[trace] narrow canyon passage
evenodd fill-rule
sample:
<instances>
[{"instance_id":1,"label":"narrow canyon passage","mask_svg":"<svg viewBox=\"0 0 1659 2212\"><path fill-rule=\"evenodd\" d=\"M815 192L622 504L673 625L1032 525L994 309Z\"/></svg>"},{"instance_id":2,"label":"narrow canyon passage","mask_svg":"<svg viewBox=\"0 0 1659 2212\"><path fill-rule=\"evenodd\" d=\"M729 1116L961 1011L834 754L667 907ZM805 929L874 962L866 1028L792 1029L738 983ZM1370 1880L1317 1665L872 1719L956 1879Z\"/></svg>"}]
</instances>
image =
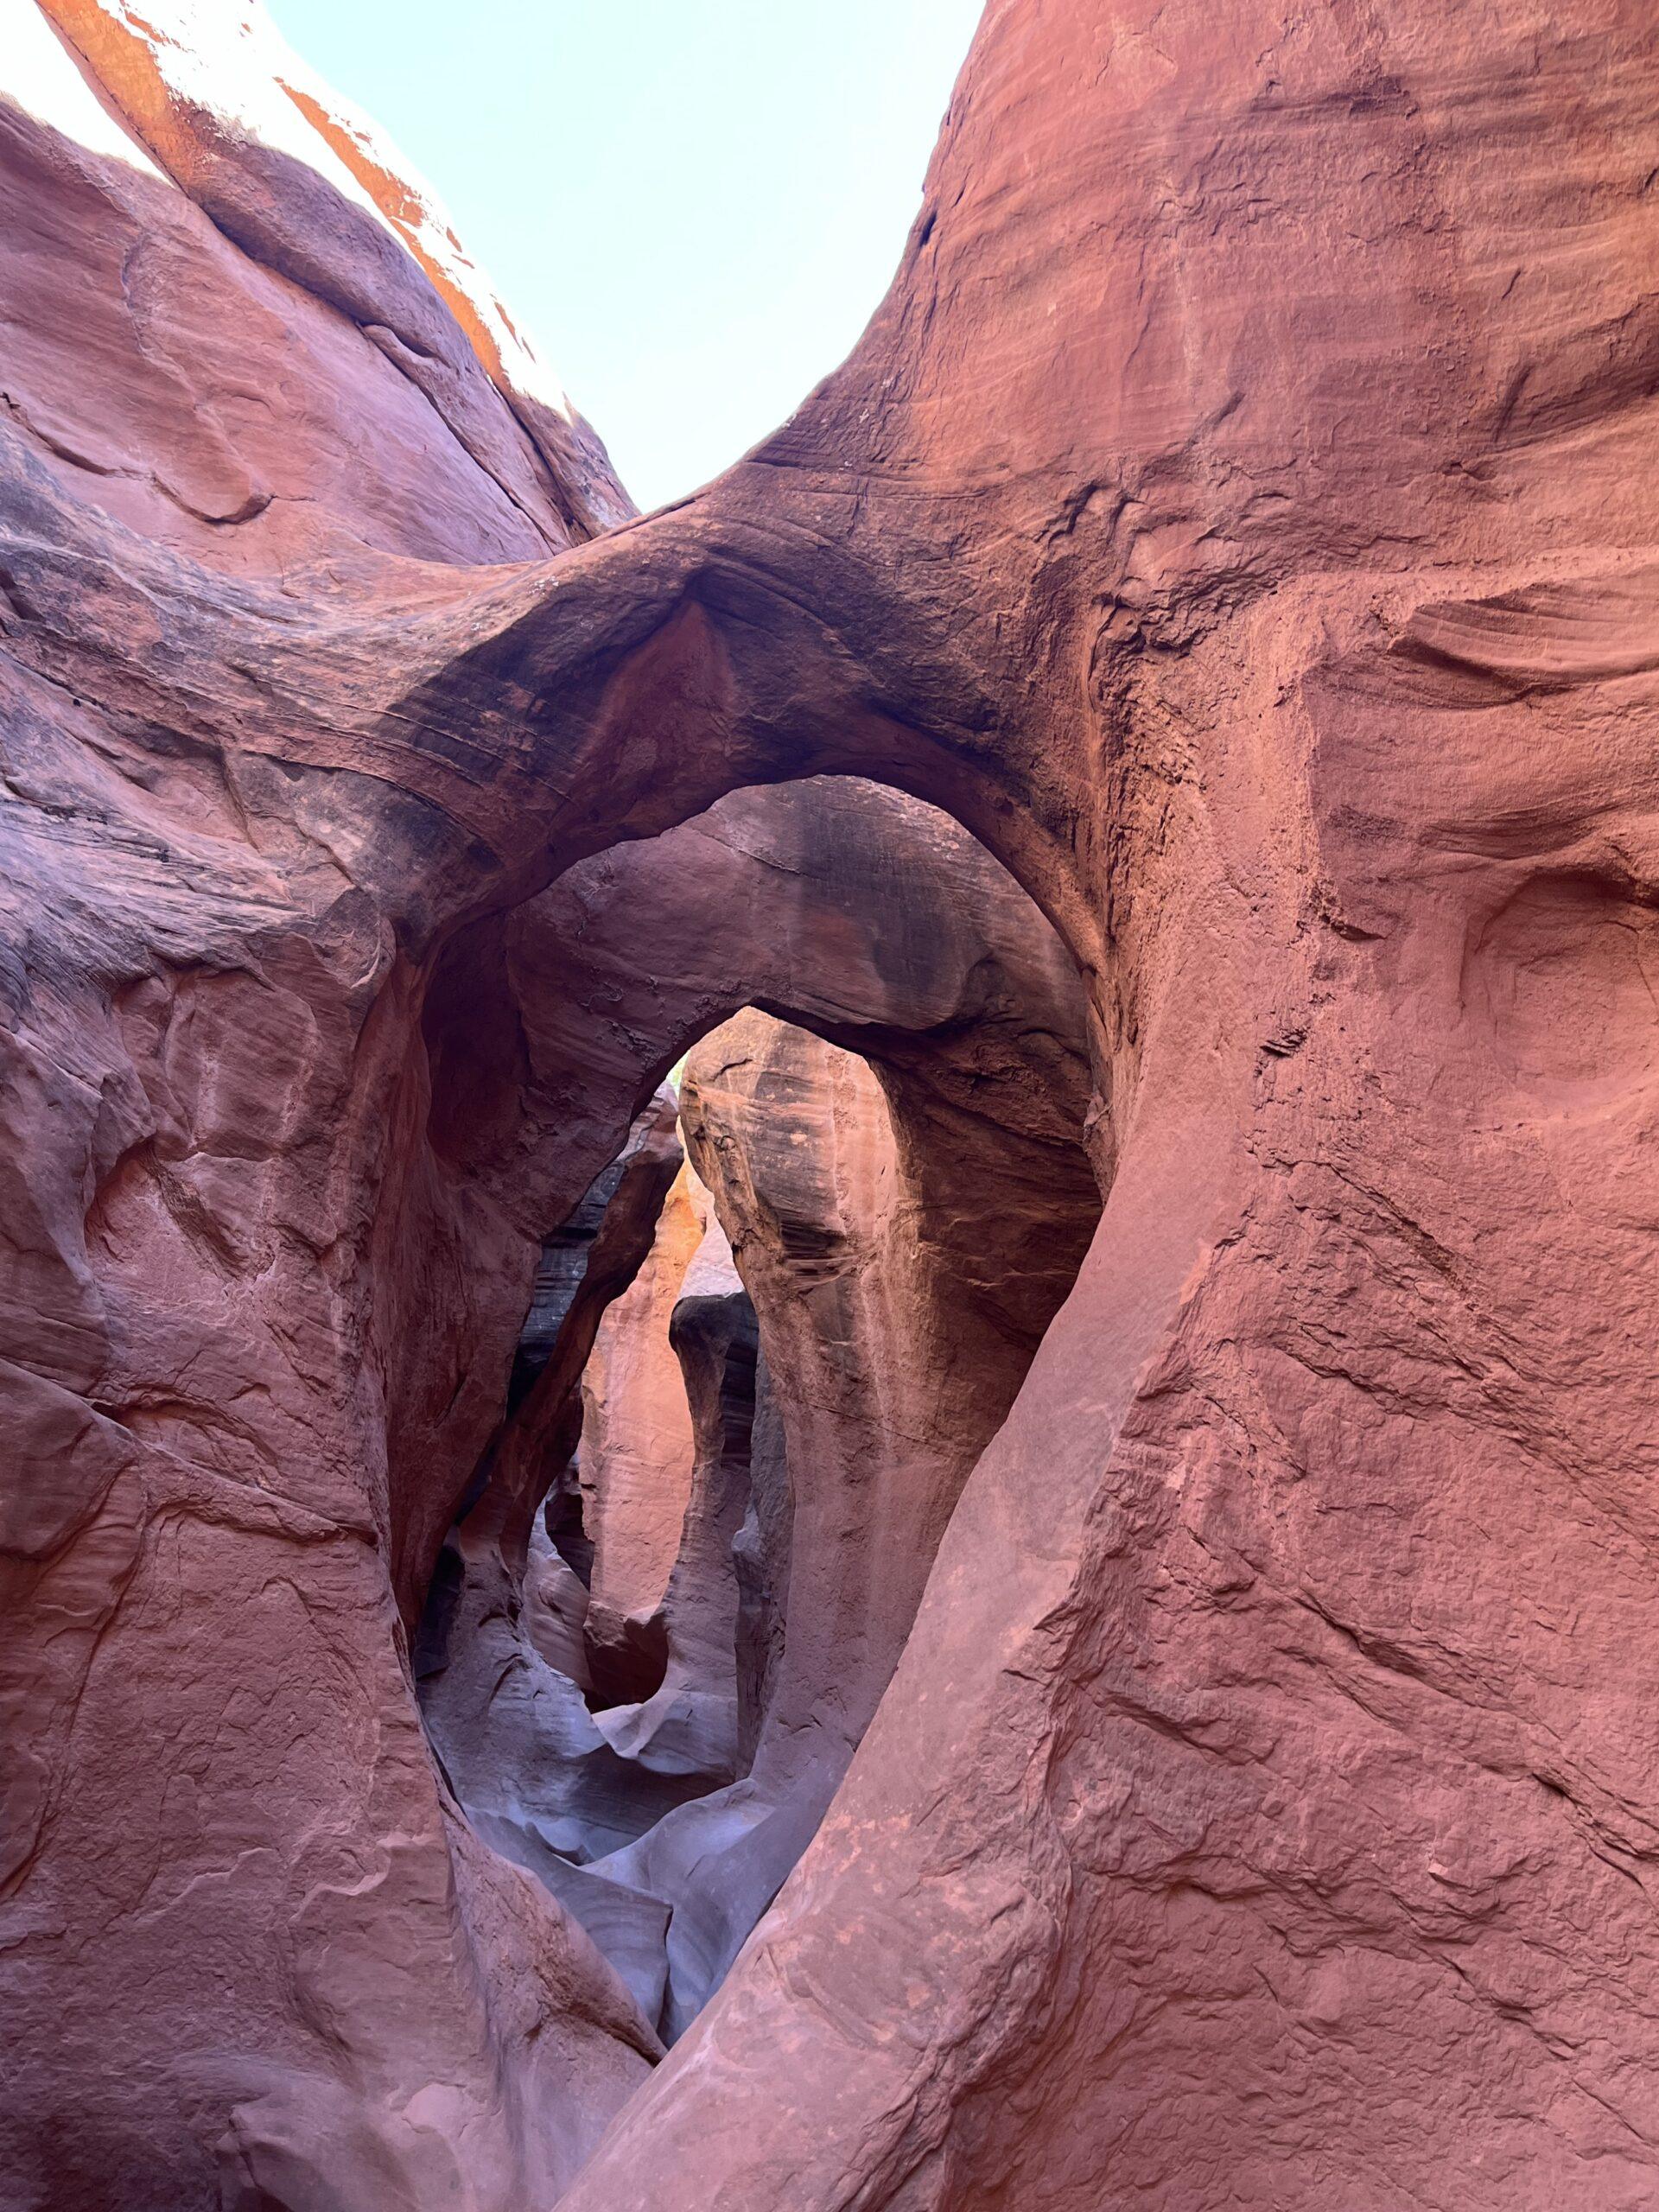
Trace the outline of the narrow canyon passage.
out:
<instances>
[{"instance_id":1,"label":"narrow canyon passage","mask_svg":"<svg viewBox=\"0 0 1659 2212\"><path fill-rule=\"evenodd\" d=\"M446 1087L508 1064L500 1037L519 1039L515 1109L471 1101L466 1128L490 1129L498 1154L536 1139L550 1159L569 1136L552 1105L578 1092L596 1114L607 1093L635 1114L624 1146L566 1220L546 1233L504 1413L437 1558L414 1647L423 1718L443 1770L476 1832L543 1881L623 1978L651 2028L672 2041L696 2015L812 1834L891 1676L961 1484L1002 1418L1088 1245L1101 1202L1084 1143L1091 1089L1082 992L1071 963L1037 909L975 842L934 810L868 783L831 779L734 796L683 829L583 864L435 977L424 1026L435 1136L460 1121ZM677 1087L638 1098L697 1029ZM753 992L795 1020L752 1006L708 1026L714 1011Z\"/></svg>"},{"instance_id":2,"label":"narrow canyon passage","mask_svg":"<svg viewBox=\"0 0 1659 2212\"><path fill-rule=\"evenodd\" d=\"M1647 2212L1658 2196L1659 1379L1659 25L1649 0L989 0L889 288L860 341L783 425L698 492L644 517L416 176L244 5L0 0L0 2212Z\"/></svg>"}]
</instances>

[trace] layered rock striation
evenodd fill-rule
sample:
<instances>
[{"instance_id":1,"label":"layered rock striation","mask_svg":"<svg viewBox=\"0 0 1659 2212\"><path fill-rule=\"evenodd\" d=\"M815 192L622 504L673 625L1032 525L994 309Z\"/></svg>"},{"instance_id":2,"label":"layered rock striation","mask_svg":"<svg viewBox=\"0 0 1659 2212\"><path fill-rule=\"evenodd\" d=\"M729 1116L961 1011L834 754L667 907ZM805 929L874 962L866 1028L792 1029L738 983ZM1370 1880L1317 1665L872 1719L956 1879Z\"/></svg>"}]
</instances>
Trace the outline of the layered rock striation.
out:
<instances>
[{"instance_id":1,"label":"layered rock striation","mask_svg":"<svg viewBox=\"0 0 1659 2212\"><path fill-rule=\"evenodd\" d=\"M715 2205L1096 2212L1103 2205L1635 2209L1655 2192L1653 1580L1644 1378L1652 1372L1656 579L1653 112L1659 40L1636 0L1374 10L1335 0L992 0L958 86L894 286L858 347L783 429L692 500L632 521L589 445L530 425L433 274L337 177L233 100L181 99L165 24L56 3L16 16L25 103L0 102L0 668L3 1516L5 2172L25 2207ZM801 1017L748 966L705 1021L605 1030L577 1112L541 1084L512 953L532 914L746 787L835 775L887 783L955 817L1042 906L1084 989L1103 1215L1080 1273L951 1514L895 1670L815 1840L674 2050L546 1886L481 1841L428 1749L406 1654L448 1533L499 1426L537 1266L689 1037L745 1005ZM791 1661L754 1570L749 1617L770 1711ZM973 1127L973 1072L932 1086L939 1116Z\"/></svg>"},{"instance_id":2,"label":"layered rock striation","mask_svg":"<svg viewBox=\"0 0 1659 2212\"><path fill-rule=\"evenodd\" d=\"M512 1415L451 1541L465 1594L440 1580L423 1700L442 1758L474 1821L576 1910L664 2032L679 2033L709 1993L810 1834L892 1670L955 1492L1003 1414L1080 1260L1100 1205L1085 1147L1089 1080L1082 994L1051 929L984 851L931 810L865 784L840 779L734 796L684 829L580 865L511 921L507 963L541 1095L621 1108L688 1039L753 990L814 1029L757 1014L719 1024L695 1049L687 1069L703 1165L740 1245L741 1282L696 1178L671 1192L646 1266L601 1324L584 1381L579 1486L588 1589L569 1682L545 1680L535 1611L509 1596L527 1572L526 1510L570 1492L573 1439L551 1412L555 1362ZM750 1777L760 1727L761 1639L780 1644L787 1593L804 1690L772 1731L792 1749L768 1777ZM716 1106L695 1071L753 1035L793 1040L763 1111L728 1084ZM802 1267L771 1274L753 1241L761 1217L786 1231ZM782 1562L798 1514L802 1556L788 1593ZM802 1392L825 1394L821 1433L798 1411ZM857 1504L861 1490L886 1488L888 1517ZM756 1363L752 1293L773 1364ZM784 1315L816 1283L813 1314ZM641 1770L632 1793L618 1757Z\"/></svg>"}]
</instances>

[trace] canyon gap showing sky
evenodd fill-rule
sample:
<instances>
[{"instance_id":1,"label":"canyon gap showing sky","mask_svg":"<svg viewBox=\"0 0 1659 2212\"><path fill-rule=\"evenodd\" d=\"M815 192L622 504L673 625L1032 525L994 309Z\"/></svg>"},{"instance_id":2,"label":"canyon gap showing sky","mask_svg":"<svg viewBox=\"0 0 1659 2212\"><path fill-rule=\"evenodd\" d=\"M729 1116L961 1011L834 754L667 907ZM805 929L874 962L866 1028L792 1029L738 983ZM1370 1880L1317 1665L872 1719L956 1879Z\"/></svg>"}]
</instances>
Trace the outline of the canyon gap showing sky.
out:
<instances>
[{"instance_id":1,"label":"canyon gap showing sky","mask_svg":"<svg viewBox=\"0 0 1659 2212\"><path fill-rule=\"evenodd\" d=\"M696 488L779 423L850 349L886 290L918 204L926 162L979 14L975 0L477 0L467 10L414 0L270 0L272 16L296 52L378 123L438 191L467 251L488 272L507 308L599 430L632 494L647 510Z\"/></svg>"}]
</instances>

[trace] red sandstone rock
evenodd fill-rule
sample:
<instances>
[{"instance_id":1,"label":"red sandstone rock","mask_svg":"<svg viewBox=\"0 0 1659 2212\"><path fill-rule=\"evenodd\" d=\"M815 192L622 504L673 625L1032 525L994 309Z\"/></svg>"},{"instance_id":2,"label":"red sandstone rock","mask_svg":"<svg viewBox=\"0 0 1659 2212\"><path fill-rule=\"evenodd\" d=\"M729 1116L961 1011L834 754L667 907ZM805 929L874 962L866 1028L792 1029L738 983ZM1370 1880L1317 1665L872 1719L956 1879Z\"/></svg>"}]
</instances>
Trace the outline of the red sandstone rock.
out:
<instances>
[{"instance_id":1,"label":"red sandstone rock","mask_svg":"<svg viewBox=\"0 0 1659 2212\"><path fill-rule=\"evenodd\" d=\"M693 1052L685 1068L682 1113L693 1156L712 1185L755 1309L782 1431L784 1510L765 1491L778 1472L763 1465L739 1497L727 1489L730 1534L755 1489L750 1547L778 1617L778 1643L742 1782L667 1814L637 1842L596 1863L593 1872L669 1904L664 2032L677 2036L695 2017L812 1834L892 1675L945 1524L972 1465L1003 1417L1052 1306L1020 1313L1019 1280L1011 1265L995 1311L975 1297L972 1272L994 1255L1014 1262L1023 1241L1016 1218L1021 1194L995 1147L965 1158L936 1144L925 1173L906 1106L909 1086L895 1076L896 1116L869 1065L801 1030L753 1010L721 1026ZM723 1555L693 1569L731 1669L741 1587L728 1535ZM1058 1252L1088 1223L1089 1211L1068 1217L1058 1188L1037 1222ZM963 1205L969 1186L987 1202L982 1217ZM669 1684L650 1705L671 1711Z\"/></svg>"},{"instance_id":2,"label":"red sandstone rock","mask_svg":"<svg viewBox=\"0 0 1659 2212\"><path fill-rule=\"evenodd\" d=\"M232 251L171 187L104 168L5 113L9 328L33 333L26 402L3 436L6 1484L7 2002L26 2203L291 2204L320 2183L358 2203L550 2198L587 2137L552 2148L547 2113L594 2113L644 2069L616 1993L524 1879L452 1829L413 1719L390 1580L417 1597L550 1221L490 1166L484 1103L522 1097L506 1032L468 1055L455 994L420 1028L424 988L563 865L671 824L741 784L835 771L888 778L955 812L1041 898L1090 986L1110 1197L1084 1272L950 1522L904 1658L823 1829L721 1991L568 2194L568 2212L642 2203L1096 2212L1103 2205L1633 2212L1654 2194L1654 1598L1643 1378L1655 1368L1648 958L1655 865L1651 10L1631 0L1357 10L1331 0L995 0L962 80L895 288L857 351L779 435L693 502L542 562L467 454L453 514L405 458L430 404L353 325ZM189 421L247 302L266 311L244 357L301 360L281 441ZM121 263L155 227L166 238L147 355L124 334ZM262 512L266 456L293 445L296 475ZM106 334L133 373L87 376Z\"/></svg>"},{"instance_id":3,"label":"red sandstone rock","mask_svg":"<svg viewBox=\"0 0 1659 2212\"><path fill-rule=\"evenodd\" d=\"M518 1395L474 1480L439 1564L416 1648L424 1719L446 1775L475 1827L497 1847L559 1888L555 1852L581 1859L628 1841L687 1793L623 1770L590 1714L589 1589L548 1540L543 1504L574 1496L584 1372L618 1299L626 1309L639 1277L684 1241L686 1205L673 1095L664 1088L649 1103L620 1155L557 1234L543 1241L536 1293L518 1343ZM582 1542L576 1564L591 1578L594 1548Z\"/></svg>"},{"instance_id":4,"label":"red sandstone rock","mask_svg":"<svg viewBox=\"0 0 1659 2212\"><path fill-rule=\"evenodd\" d=\"M826 1802L887 1684L961 1484L1006 1412L1040 1326L1024 1347L983 1326L946 1235L965 1218L932 1219L908 1169L880 1081L863 1060L753 1010L715 1032L688 1060L682 1112L693 1158L709 1181L756 1309L791 1476L784 1648L760 1732L755 1781L769 1790L809 1777ZM992 1183L1004 1210L976 1240L1001 1249L1010 1192ZM1059 1217L1047 1225L1058 1243L1068 1224Z\"/></svg>"},{"instance_id":5,"label":"red sandstone rock","mask_svg":"<svg viewBox=\"0 0 1659 2212\"><path fill-rule=\"evenodd\" d=\"M719 1223L706 1217L702 1239L679 1284L666 1334L679 1368L695 1446L690 1478L684 1492L676 1553L660 1601L664 1650L660 1681L631 1707L621 1704L596 1716L601 1732L613 1748L652 1771L704 1776L712 1783L731 1782L738 1771L737 1582L732 1549L747 1509L756 1348L755 1315ZM614 1530L618 1516L611 1501L605 1524Z\"/></svg>"},{"instance_id":6,"label":"red sandstone rock","mask_svg":"<svg viewBox=\"0 0 1659 2212\"><path fill-rule=\"evenodd\" d=\"M632 512L597 442L512 321L484 274L468 257L431 189L371 122L313 74L283 42L258 3L230 12L197 0L147 0L142 12L124 0L41 0L41 10L94 81L102 101L153 161L245 254L348 319L423 397L458 446L549 549L588 537Z\"/></svg>"},{"instance_id":7,"label":"red sandstone rock","mask_svg":"<svg viewBox=\"0 0 1659 2212\"><path fill-rule=\"evenodd\" d=\"M595 1718L606 1741L645 1768L632 1792L564 1685L542 1681L528 1610L512 1596L524 1552L492 1553L493 1491L505 1478L509 1527L554 1477L536 1387L454 1540L467 1587L442 1604L447 1661L426 1692L426 1714L464 1802L493 1840L535 1869L584 1920L654 2019L664 2005L666 1909L677 1912L675 1982L665 2025L683 2026L804 1842L893 1666L953 1491L1002 1413L1079 1258L1099 1201L1077 1143L1087 1090L1076 987L1050 931L985 853L930 810L853 782L736 795L701 822L581 867L525 910L507 937L514 999L486 1019L526 1036L534 1097L569 1103L558 1128L567 1146L607 1092L626 1097L687 1035L744 992L740 979L877 1055L905 1108L905 1230L921 1242L921 1280L946 1286L951 1346L936 1391L899 1410L899 1432L937 1431L900 1472L918 1510L880 1527L843 1511L825 1436L804 1431L798 1449L817 1542L803 1566L801 1653L817 1652L791 1723L798 1758L774 1762L771 1782L681 1820L673 1802L748 1766L760 1716L732 1742L733 1607L741 1613L741 1570L723 1556L730 1512L742 1513L711 1418L703 1484L687 1484L671 1422L636 1423L626 1488L608 1503L661 1554L679 1548L660 1613L642 1604L633 1626L645 1704ZM795 1208L804 1249L830 1252L846 1235L828 1185L789 1173L788 1151L826 1135L810 1112L779 1125L752 1169L772 1204ZM664 1383L685 1254L668 1240L662 1285L635 1284L629 1356ZM774 1629L781 1621L789 1488L779 1439L757 1489L752 1561L765 1532ZM875 1473L892 1456L866 1414L842 1439L840 1456ZM868 1345L830 1391L826 1421L873 1380ZM676 1604L709 1616L675 1660ZM850 1643L842 1656L821 1595L834 1584ZM858 1262L868 1277L889 1256L871 1224ZM727 1135L744 1152L756 1135L738 1116ZM729 1847L762 1821L766 1831L735 1859ZM839 1348L826 1341L815 1363L832 1374ZM588 1481L605 1488L602 1434ZM609 1677L596 1686L607 1703L628 1686ZM589 1878L549 1858L551 1850L588 1866ZM924 1293L917 1319L938 1317Z\"/></svg>"},{"instance_id":8,"label":"red sandstone rock","mask_svg":"<svg viewBox=\"0 0 1659 2212\"><path fill-rule=\"evenodd\" d=\"M297 837L277 766L252 776L185 715L93 701L3 658L4 1003L0 1104L8 1131L0 1316L6 1435L0 1591L0 1871L6 2052L0 2193L9 2207L425 2202L462 2187L481 2206L556 2193L657 2047L615 1979L537 1885L480 1847L434 1768L417 1727L387 1581L386 1406L438 1490L430 1535L416 1516L406 1535L427 1564L493 1421L536 1231L575 1201L532 1192L525 1219L451 1174L419 1034L414 970L369 1013L404 957L352 879L346 814ZM163 683L191 685L160 607L193 605L201 647L245 698L261 689L263 654L221 661L216 575L275 578L264 602L280 627L302 571L364 553L461 562L533 556L569 540L555 504L516 505L423 390L334 305L243 256L105 116L42 18L13 7L1 72L31 112L0 102L0 282L8 546L0 617L9 643L35 602L10 558L82 513L105 544L71 595L139 614L111 668L148 634ZM380 1240L382 1351L370 1351L368 1252ZM474 365L474 420L519 435Z\"/></svg>"},{"instance_id":9,"label":"red sandstone rock","mask_svg":"<svg viewBox=\"0 0 1659 2212\"><path fill-rule=\"evenodd\" d=\"M586 1630L590 1669L603 1702L614 1705L647 1697L660 1681L667 1650L660 1614L691 1491L696 1442L682 1372L669 1340L671 1319L685 1274L705 1235L707 1198L689 1168L683 1168L664 1208L650 1257L631 1289L606 1313L583 1376L581 1470L585 1527L595 1547Z\"/></svg>"}]
</instances>

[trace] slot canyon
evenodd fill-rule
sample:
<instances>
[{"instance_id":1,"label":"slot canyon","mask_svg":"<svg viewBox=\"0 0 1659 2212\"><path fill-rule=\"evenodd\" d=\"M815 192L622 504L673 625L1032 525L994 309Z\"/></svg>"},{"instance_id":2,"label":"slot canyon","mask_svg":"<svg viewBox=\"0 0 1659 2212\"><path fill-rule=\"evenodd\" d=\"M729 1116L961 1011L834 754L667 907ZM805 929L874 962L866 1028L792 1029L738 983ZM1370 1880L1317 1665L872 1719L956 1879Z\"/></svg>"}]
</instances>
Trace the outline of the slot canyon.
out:
<instances>
[{"instance_id":1,"label":"slot canyon","mask_svg":"<svg viewBox=\"0 0 1659 2212\"><path fill-rule=\"evenodd\" d=\"M1659 2190L1659 1447L1645 1410L1659 1338L1659 17L1644 0L988 0L886 300L792 417L702 489L646 516L402 157L286 47L255 0L0 0L0 2212L1652 2212Z\"/></svg>"}]
</instances>

